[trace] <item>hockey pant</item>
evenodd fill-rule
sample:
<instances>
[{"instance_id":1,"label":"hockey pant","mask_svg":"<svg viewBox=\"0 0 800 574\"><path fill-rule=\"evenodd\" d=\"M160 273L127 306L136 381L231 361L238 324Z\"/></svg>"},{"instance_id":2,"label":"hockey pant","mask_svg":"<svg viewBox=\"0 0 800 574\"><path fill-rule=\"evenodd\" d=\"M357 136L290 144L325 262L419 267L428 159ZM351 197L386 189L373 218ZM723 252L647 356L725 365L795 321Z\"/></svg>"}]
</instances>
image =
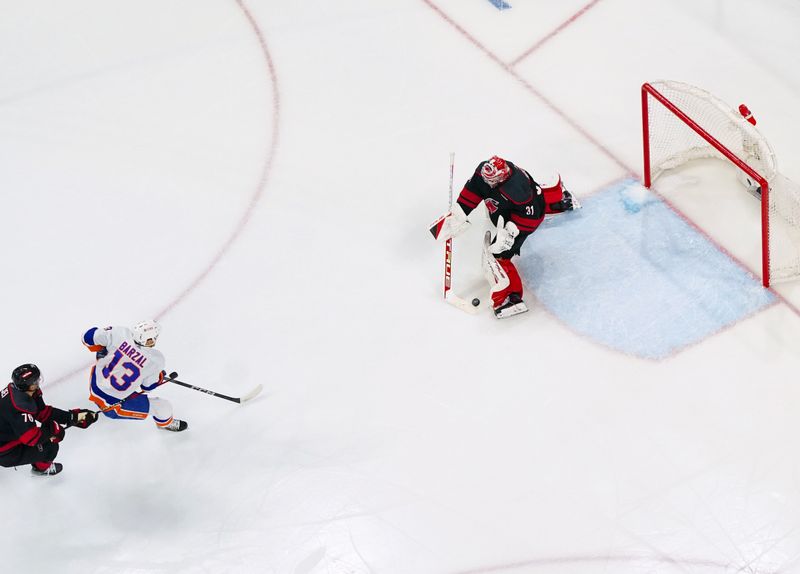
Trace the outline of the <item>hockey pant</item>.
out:
<instances>
[{"instance_id":1,"label":"hockey pant","mask_svg":"<svg viewBox=\"0 0 800 574\"><path fill-rule=\"evenodd\" d=\"M490 277L491 295L494 309L503 304L508 296L513 293L517 293L521 298L523 293L523 288L520 276L515 266L509 258L493 258L495 263L488 261L490 268L495 267L495 272L490 275L488 273L486 278ZM498 272L495 266L499 266L502 272ZM501 277L498 281L492 275ZM507 281L502 278L503 274L507 279Z\"/></svg>"},{"instance_id":2,"label":"hockey pant","mask_svg":"<svg viewBox=\"0 0 800 574\"><path fill-rule=\"evenodd\" d=\"M0 455L0 466L5 467L14 467L27 464L31 464L39 470L46 470L55 459L59 449L59 444L50 441L46 441L38 445L34 446L19 445Z\"/></svg>"},{"instance_id":3,"label":"hockey pant","mask_svg":"<svg viewBox=\"0 0 800 574\"><path fill-rule=\"evenodd\" d=\"M150 397L144 394L137 395L126 399L119 404L114 405L120 399L108 394L98 387L95 377L94 370L92 370L89 399L102 410L114 404L113 408L103 412L106 417L114 419L135 419L144 420L150 413L157 426L166 428L173 420L173 411L171 403L165 399L157 397Z\"/></svg>"}]
</instances>

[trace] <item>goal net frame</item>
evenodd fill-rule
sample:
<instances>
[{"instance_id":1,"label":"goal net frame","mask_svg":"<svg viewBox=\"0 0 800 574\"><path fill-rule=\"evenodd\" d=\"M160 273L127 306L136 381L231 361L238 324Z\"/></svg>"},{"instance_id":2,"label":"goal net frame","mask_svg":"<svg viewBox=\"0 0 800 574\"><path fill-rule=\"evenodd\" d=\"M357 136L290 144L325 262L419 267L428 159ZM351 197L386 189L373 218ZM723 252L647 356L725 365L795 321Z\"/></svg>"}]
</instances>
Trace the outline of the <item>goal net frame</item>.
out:
<instances>
[{"instance_id":1,"label":"goal net frame","mask_svg":"<svg viewBox=\"0 0 800 574\"><path fill-rule=\"evenodd\" d=\"M648 189L662 171L677 167L690 160L705 157L723 157L733 164L761 188L761 253L762 283L765 288L771 285L770 249L770 223L769 210L771 202L771 188L770 181L777 173L773 151L761 134L740 115L729 106L706 91L679 82L665 81L643 83L641 90L642 121L643 129L644 184ZM679 104L671 100L658 89L662 86L690 91L692 97L713 109L713 113L728 117L732 125L754 137L763 148L763 155L769 155L764 159L768 162L757 170L747 163L747 157L741 157L730 147L724 144L691 116L692 110L682 110ZM668 158L659 160L655 166L653 161L651 111L653 105L662 106L703 140L705 144L678 150ZM741 150L736 150L743 156Z\"/></svg>"}]
</instances>

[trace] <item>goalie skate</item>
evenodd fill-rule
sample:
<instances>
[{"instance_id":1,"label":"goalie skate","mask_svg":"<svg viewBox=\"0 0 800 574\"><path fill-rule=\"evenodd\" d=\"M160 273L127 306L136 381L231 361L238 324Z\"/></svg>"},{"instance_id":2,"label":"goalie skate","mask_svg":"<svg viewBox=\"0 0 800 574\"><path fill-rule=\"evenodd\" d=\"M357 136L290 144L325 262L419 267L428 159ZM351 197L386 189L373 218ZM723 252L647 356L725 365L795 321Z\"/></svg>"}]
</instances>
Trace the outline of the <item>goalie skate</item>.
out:
<instances>
[{"instance_id":1,"label":"goalie skate","mask_svg":"<svg viewBox=\"0 0 800 574\"><path fill-rule=\"evenodd\" d=\"M527 312L529 308L518 294L512 293L502 305L494 309L495 316L499 319L502 319Z\"/></svg>"},{"instance_id":2,"label":"goalie skate","mask_svg":"<svg viewBox=\"0 0 800 574\"><path fill-rule=\"evenodd\" d=\"M579 198L569 191L565 191L565 196L569 196L570 204L571 206L569 210L577 210L582 208L582 204L580 203Z\"/></svg>"}]
</instances>

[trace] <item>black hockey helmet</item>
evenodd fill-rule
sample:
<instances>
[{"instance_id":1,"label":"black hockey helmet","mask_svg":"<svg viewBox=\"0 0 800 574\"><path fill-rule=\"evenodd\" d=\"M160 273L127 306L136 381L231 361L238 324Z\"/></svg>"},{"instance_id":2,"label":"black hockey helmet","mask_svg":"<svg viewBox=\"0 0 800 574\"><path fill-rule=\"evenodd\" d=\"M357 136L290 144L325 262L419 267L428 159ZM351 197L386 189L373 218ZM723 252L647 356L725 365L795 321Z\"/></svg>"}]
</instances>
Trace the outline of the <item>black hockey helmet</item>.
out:
<instances>
[{"instance_id":1,"label":"black hockey helmet","mask_svg":"<svg viewBox=\"0 0 800 574\"><path fill-rule=\"evenodd\" d=\"M19 366L12 371L12 384L18 389L22 391L28 391L33 385L38 385L42 379L40 369L34 364L27 363Z\"/></svg>"}]
</instances>

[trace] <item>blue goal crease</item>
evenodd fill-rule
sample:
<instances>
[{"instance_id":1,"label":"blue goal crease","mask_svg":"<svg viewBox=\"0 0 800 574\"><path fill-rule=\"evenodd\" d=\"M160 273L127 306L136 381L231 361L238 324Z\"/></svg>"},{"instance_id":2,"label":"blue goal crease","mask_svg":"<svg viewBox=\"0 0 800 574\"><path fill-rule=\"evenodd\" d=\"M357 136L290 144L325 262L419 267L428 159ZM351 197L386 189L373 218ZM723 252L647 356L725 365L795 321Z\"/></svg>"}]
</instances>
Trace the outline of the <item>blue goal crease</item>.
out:
<instances>
[{"instance_id":1,"label":"blue goal crease","mask_svg":"<svg viewBox=\"0 0 800 574\"><path fill-rule=\"evenodd\" d=\"M550 218L527 242L519 259L519 270L525 282L544 306L577 333L620 352L648 359L661 359L676 353L773 304L777 298L772 292L763 288L759 280L673 211L667 204L632 178L622 181L585 199L583 209Z\"/></svg>"},{"instance_id":2,"label":"blue goal crease","mask_svg":"<svg viewBox=\"0 0 800 574\"><path fill-rule=\"evenodd\" d=\"M488 0L491 4L499 10L503 10L512 8L511 7L511 5L502 0Z\"/></svg>"}]
</instances>

